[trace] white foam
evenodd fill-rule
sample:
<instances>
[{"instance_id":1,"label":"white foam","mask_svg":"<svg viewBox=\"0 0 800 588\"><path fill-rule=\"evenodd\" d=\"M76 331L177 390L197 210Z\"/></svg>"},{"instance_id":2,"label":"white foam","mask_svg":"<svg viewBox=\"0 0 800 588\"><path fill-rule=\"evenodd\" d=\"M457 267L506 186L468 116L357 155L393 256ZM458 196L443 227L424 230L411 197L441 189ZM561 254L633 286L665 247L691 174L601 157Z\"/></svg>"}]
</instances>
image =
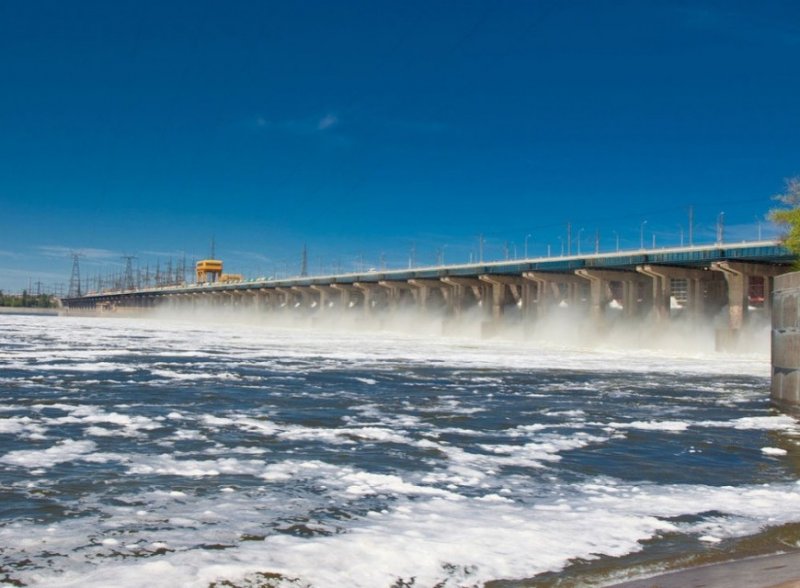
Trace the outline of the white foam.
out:
<instances>
[{"instance_id":1,"label":"white foam","mask_svg":"<svg viewBox=\"0 0 800 588\"><path fill-rule=\"evenodd\" d=\"M692 423L684 421L635 421L627 423L617 422L610 422L607 426L618 429L624 429L629 428L633 429L657 431L681 432L688 429Z\"/></svg>"},{"instance_id":2,"label":"white foam","mask_svg":"<svg viewBox=\"0 0 800 588\"><path fill-rule=\"evenodd\" d=\"M787 455L788 452L785 449L773 447L762 447L761 452L767 455L776 456L782 456Z\"/></svg>"},{"instance_id":3,"label":"white foam","mask_svg":"<svg viewBox=\"0 0 800 588\"><path fill-rule=\"evenodd\" d=\"M222 458L214 460L205 460L177 459L171 455L163 454L156 456L145 456L133 458L128 467L128 473L132 475L167 475L193 477L217 476L224 474L260 475L264 469L264 463L256 460L243 461L236 458Z\"/></svg>"},{"instance_id":4,"label":"white foam","mask_svg":"<svg viewBox=\"0 0 800 588\"><path fill-rule=\"evenodd\" d=\"M88 441L75 441L69 439L43 450L18 450L9 452L0 457L0 462L20 467L33 468L49 468L61 463L84 459L96 449L95 443Z\"/></svg>"},{"instance_id":5,"label":"white foam","mask_svg":"<svg viewBox=\"0 0 800 588\"><path fill-rule=\"evenodd\" d=\"M640 373L645 394L673 375L768 376L766 357L655 351L565 348L524 341L416 338L386 333L314 333L251 326L207 325L99 319L34 320L14 323L46 334L53 342L44 353L32 347L0 357L0 367L19 366L29 383L42 382L38 364L44 365L50 387L64 390L60 403L34 405L32 415L0 420L0 433L18 436L14 443L77 429L104 447L116 445L131 453L100 453L92 440L65 440L5 453L0 459L5 468L26 467L31 475L68 461L109 462L127 474L122 485L135 487L130 496L86 495L64 505L82 513L45 527L22 519L0 527L0 544L7 546L6 557L30 558L36 565L19 571L20 579L43 586L196 586L204 588L217 579L242 580L257 572L281 573L319 588L346 586L384 588L415 577L415 586L477 585L494 578L524 578L563 567L573 558L621 555L641 549L642 542L676 530L709 542L758 531L763 525L797 520L800 485L719 487L634 485L610 478L567 482L559 478L558 462L567 453L623 437L628 430L682 432L695 427L798 433L797 424L786 416L693 421L690 412L670 412L651 420L640 416L647 407L609 420L582 409L541 410L540 397L576 393L636 400L637 390L614 388L615 374ZM213 414L211 408L184 404L166 408L157 417L133 404L106 409L82 403L81 381L63 365L95 365L91 381L108 383L109 371L142 372L187 388L218 373L248 393L264 382L237 374L254 368L269 372L270 381L294 384L321 370L378 375L352 378L339 389L302 391L307 400L353 399L341 426L302 426L282 421L278 403L254 410L239 407ZM519 393L533 401L530 423L482 430L439 426L440 416L479 420L497 405L516 375L548 369L553 380ZM352 457L381 443L406 445L424 456L419 468L369 471ZM734 390L720 382L687 401L714 404L751 402L765 394L755 386ZM385 376L403 375L410 384L402 404L387 406L365 401ZM431 365L455 373L446 395L427 395ZM147 363L130 338L145 336L158 364ZM185 440L193 452L154 454L155 442L186 449ZM289 522L302 521L309 537L288 534ZM296 452L297 460L285 459L306 442L331 446ZM112 437L136 437L140 453ZM665 519L697 514L701 520L682 524ZM591 374L582 385L558 374ZM50 482L26 477L22 489ZM381 447L389 454L407 457L401 448ZM474 377L485 368L502 377ZM200 548L200 544L232 546L224 550ZM259 434L264 442L253 448L247 443ZM345 515L326 518L328 508ZM469 442L453 441L448 435L464 436ZM170 359L196 357L190 364ZM249 440L229 438L244 431ZM266 539L242 541L243 534Z\"/></svg>"},{"instance_id":6,"label":"white foam","mask_svg":"<svg viewBox=\"0 0 800 588\"><path fill-rule=\"evenodd\" d=\"M695 426L725 428L733 428L741 430L756 430L777 431L796 432L800 431L797 421L793 418L787 415L779 415L775 416L745 417L728 421L702 421L695 423Z\"/></svg>"},{"instance_id":7,"label":"white foam","mask_svg":"<svg viewBox=\"0 0 800 588\"><path fill-rule=\"evenodd\" d=\"M495 578L519 579L562 568L572 558L594 559L601 555L620 556L641 549L642 541L676 531L696 533L699 540L714 544L729 536L726 527L738 533L755 532L767 521L775 525L788 518L785 507L800 508L800 495L794 486L723 488L700 486L636 487L605 478L575 489L569 499L554 497L529 505L490 493L468 498L420 492L421 488L396 477L352 471L338 477L342 483L362 484L371 492L385 492L400 497L391 508L371 511L369 515L352 521L346 532L306 538L283 534L270 534L263 541L242 543L224 552L192 549L186 540L198 543L226 536L225 525L244 526L247 520L227 517L249 514L262 498L254 497L249 509L241 494L225 493L225 499L209 509L204 499L157 497L156 509L176 508L174 532L143 529L130 548L143 551L170 550L153 560L124 560L103 558L103 565L95 568L89 561L55 576L46 571L36 573L37 584L44 586L106 586L109 581L122 588L143 585L205 587L211 582L224 579L236 583L257 572L279 573L319 588L388 588L402 579L424 586L479 585ZM34 543L47 541L48 548L68 547L76 522L65 522L45 538L39 534ZM697 523L675 523L664 519L691 514L697 515L714 509L727 515ZM336 470L324 464L282 464L299 472L327 475ZM0 529L0 537L7 545L15 534L30 533L30 528ZM146 520L158 520L162 513L144 513ZM101 549L118 549L118 545L99 542ZM191 539L182 531L191 527Z\"/></svg>"}]
</instances>

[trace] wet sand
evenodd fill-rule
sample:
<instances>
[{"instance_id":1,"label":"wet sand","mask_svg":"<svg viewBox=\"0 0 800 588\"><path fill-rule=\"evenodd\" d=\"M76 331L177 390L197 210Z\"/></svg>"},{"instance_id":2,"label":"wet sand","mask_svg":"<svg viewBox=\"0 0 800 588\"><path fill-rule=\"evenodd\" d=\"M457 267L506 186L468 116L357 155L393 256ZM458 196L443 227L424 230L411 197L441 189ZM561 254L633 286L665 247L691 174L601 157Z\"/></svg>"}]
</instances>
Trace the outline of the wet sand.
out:
<instances>
[{"instance_id":1,"label":"wet sand","mask_svg":"<svg viewBox=\"0 0 800 588\"><path fill-rule=\"evenodd\" d=\"M800 551L775 555L752 557L734 561L697 567L617 584L608 588L800 588Z\"/></svg>"}]
</instances>

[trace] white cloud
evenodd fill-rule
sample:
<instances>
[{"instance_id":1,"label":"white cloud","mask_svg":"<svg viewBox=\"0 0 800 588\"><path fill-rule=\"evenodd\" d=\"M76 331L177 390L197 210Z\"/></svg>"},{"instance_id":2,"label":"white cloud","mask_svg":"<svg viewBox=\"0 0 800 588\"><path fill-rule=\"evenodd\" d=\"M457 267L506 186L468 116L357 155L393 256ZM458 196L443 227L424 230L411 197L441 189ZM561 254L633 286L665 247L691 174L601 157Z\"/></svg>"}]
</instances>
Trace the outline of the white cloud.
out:
<instances>
[{"instance_id":1,"label":"white cloud","mask_svg":"<svg viewBox=\"0 0 800 588\"><path fill-rule=\"evenodd\" d=\"M332 114L327 114L320 119L317 126L317 130L322 131L329 129L338 124L339 121L337 116Z\"/></svg>"},{"instance_id":2,"label":"white cloud","mask_svg":"<svg viewBox=\"0 0 800 588\"><path fill-rule=\"evenodd\" d=\"M254 120L254 126L257 130L272 131L276 131L298 135L312 135L327 131L337 126L340 122L339 117L332 113L328 113L319 118L311 117L301 119L271 120L262 115L256 116Z\"/></svg>"},{"instance_id":3,"label":"white cloud","mask_svg":"<svg viewBox=\"0 0 800 588\"><path fill-rule=\"evenodd\" d=\"M269 263L273 261L272 259L260 253L255 252L241 251L232 251L231 253L236 256L247 259L253 260L264 263Z\"/></svg>"},{"instance_id":4,"label":"white cloud","mask_svg":"<svg viewBox=\"0 0 800 588\"><path fill-rule=\"evenodd\" d=\"M141 252L141 256L150 256L161 257L174 258L179 260L185 256L188 260L194 256L185 251L158 251L146 250Z\"/></svg>"},{"instance_id":5,"label":"white cloud","mask_svg":"<svg viewBox=\"0 0 800 588\"><path fill-rule=\"evenodd\" d=\"M60 273L41 271L34 271L22 269L8 268L0 268L0 274L9 278L26 278L44 280L65 280L65 274Z\"/></svg>"},{"instance_id":6,"label":"white cloud","mask_svg":"<svg viewBox=\"0 0 800 588\"><path fill-rule=\"evenodd\" d=\"M68 257L75 253L86 259L108 259L121 257L120 253L104 249L92 248L80 248L61 246L40 246L36 249L47 257Z\"/></svg>"}]
</instances>

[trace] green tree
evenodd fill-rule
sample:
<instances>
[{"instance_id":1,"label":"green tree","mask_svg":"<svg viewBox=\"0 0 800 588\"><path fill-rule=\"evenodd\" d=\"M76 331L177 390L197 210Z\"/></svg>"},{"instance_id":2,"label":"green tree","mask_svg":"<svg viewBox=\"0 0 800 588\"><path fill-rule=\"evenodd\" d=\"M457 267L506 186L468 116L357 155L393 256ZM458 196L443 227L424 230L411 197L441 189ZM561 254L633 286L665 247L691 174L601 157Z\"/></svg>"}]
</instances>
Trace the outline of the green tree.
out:
<instances>
[{"instance_id":1,"label":"green tree","mask_svg":"<svg viewBox=\"0 0 800 588\"><path fill-rule=\"evenodd\" d=\"M776 201L777 200L790 208L780 208L771 210L769 214L770 220L786 228L786 232L782 238L784 245L795 254L800 255L800 176L786 179L786 188L784 192L773 197Z\"/></svg>"}]
</instances>

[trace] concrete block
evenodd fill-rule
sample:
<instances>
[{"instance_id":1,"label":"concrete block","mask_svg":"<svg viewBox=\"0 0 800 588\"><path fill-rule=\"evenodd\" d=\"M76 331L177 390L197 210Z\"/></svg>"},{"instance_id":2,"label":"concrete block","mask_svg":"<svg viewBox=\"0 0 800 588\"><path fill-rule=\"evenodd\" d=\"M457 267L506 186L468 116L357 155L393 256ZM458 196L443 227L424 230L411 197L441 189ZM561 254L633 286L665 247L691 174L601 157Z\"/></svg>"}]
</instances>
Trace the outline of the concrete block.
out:
<instances>
[{"instance_id":1,"label":"concrete block","mask_svg":"<svg viewBox=\"0 0 800 588\"><path fill-rule=\"evenodd\" d=\"M775 291L788 290L800 290L800 272L792 272L784 274L775 277Z\"/></svg>"},{"instance_id":2,"label":"concrete block","mask_svg":"<svg viewBox=\"0 0 800 588\"><path fill-rule=\"evenodd\" d=\"M781 398L784 404L797 405L800 403L800 371L794 370L784 374L783 383L781 389Z\"/></svg>"},{"instance_id":3,"label":"concrete block","mask_svg":"<svg viewBox=\"0 0 800 588\"><path fill-rule=\"evenodd\" d=\"M800 368L800 331L792 329L782 332L773 332L772 345L772 362L773 368L796 369Z\"/></svg>"},{"instance_id":4,"label":"concrete block","mask_svg":"<svg viewBox=\"0 0 800 588\"><path fill-rule=\"evenodd\" d=\"M771 302L771 324L773 330L783 328L782 309L783 297L778 295L773 295Z\"/></svg>"},{"instance_id":5,"label":"concrete block","mask_svg":"<svg viewBox=\"0 0 800 588\"><path fill-rule=\"evenodd\" d=\"M784 375L783 371L773 367L772 371L771 386L771 394L770 394L772 401L781 404L783 401L783 385Z\"/></svg>"},{"instance_id":6,"label":"concrete block","mask_svg":"<svg viewBox=\"0 0 800 588\"><path fill-rule=\"evenodd\" d=\"M784 292L776 297L779 301L779 309L776 315L776 321L779 328L793 327L798 325L798 292Z\"/></svg>"}]
</instances>

